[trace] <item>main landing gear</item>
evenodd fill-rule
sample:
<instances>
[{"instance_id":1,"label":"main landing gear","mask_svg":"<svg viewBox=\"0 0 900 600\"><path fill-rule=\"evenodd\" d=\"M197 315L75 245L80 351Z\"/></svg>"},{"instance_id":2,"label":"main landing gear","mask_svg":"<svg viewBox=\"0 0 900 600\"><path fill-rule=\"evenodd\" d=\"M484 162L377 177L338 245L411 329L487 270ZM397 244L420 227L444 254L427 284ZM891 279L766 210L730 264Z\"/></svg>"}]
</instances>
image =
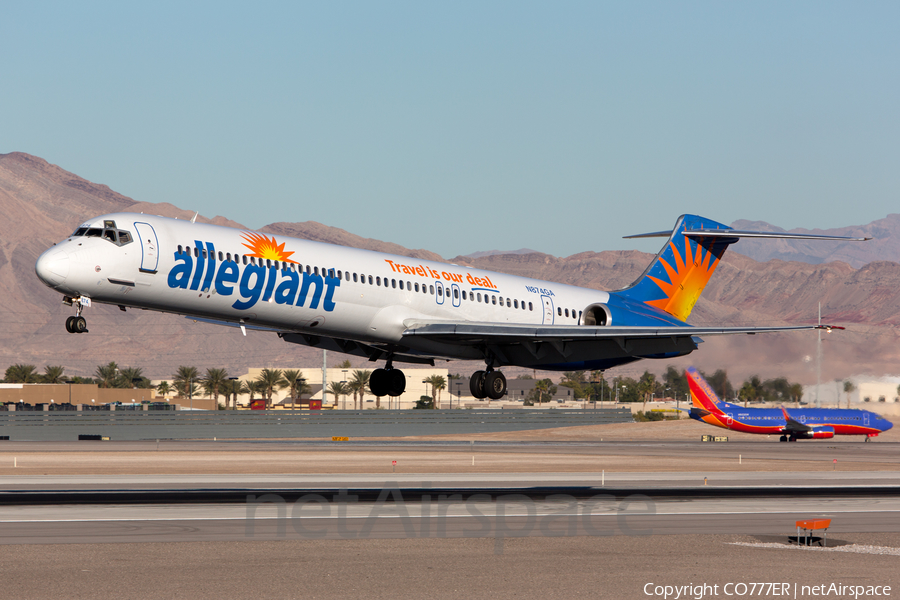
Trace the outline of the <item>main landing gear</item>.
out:
<instances>
[{"instance_id":1,"label":"main landing gear","mask_svg":"<svg viewBox=\"0 0 900 600\"><path fill-rule=\"evenodd\" d=\"M397 397L404 393L406 386L406 378L402 370L392 368L392 360L388 360L385 368L375 370L371 373L369 381L369 387L373 395L381 397L386 396Z\"/></svg>"},{"instance_id":2,"label":"main landing gear","mask_svg":"<svg viewBox=\"0 0 900 600\"><path fill-rule=\"evenodd\" d=\"M475 398L480 399L487 397L494 400L502 398L507 393L507 382L505 377L501 372L495 371L490 367L485 371L477 371L470 377L470 391Z\"/></svg>"},{"instance_id":3,"label":"main landing gear","mask_svg":"<svg viewBox=\"0 0 900 600\"><path fill-rule=\"evenodd\" d=\"M63 302L64 303L75 307L77 315L68 317L66 321L66 330L70 333L84 333L88 332L86 320L81 314L85 306L89 305L89 301L84 303L81 298L76 298L64 297Z\"/></svg>"},{"instance_id":4,"label":"main landing gear","mask_svg":"<svg viewBox=\"0 0 900 600\"><path fill-rule=\"evenodd\" d=\"M781 442L796 442L798 438L794 437L789 437L785 435L782 435L779 440Z\"/></svg>"}]
</instances>

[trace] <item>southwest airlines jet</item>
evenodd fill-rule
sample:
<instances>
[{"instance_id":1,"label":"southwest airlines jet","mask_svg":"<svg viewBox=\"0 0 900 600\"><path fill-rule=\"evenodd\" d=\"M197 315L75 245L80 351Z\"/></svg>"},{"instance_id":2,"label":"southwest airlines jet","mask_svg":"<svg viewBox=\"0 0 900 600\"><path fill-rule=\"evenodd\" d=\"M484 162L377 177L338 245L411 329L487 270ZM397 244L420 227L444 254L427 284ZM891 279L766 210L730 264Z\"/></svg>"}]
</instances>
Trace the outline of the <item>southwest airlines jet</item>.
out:
<instances>
[{"instance_id":1,"label":"southwest airlines jet","mask_svg":"<svg viewBox=\"0 0 900 600\"><path fill-rule=\"evenodd\" d=\"M180 314L199 321L272 332L287 341L387 362L371 374L370 389L377 396L398 396L405 390L405 376L393 363L434 363L435 359L483 360L487 368L472 375L470 386L473 397L499 399L506 393L506 379L497 368L507 365L558 371L606 369L645 358L669 358L689 354L702 341L699 336L809 329L816 326L770 327L691 327L685 322L727 247L742 237L782 237L812 239L851 239L809 235L739 231L695 215L682 215L672 230L634 236L669 238L661 251L634 285L616 292L605 292L441 263L193 222L134 213L114 213L90 219L38 258L35 272L46 285L62 293L75 312L65 323L70 334L88 331L83 310L94 302Z\"/></svg>"},{"instance_id":2,"label":"southwest airlines jet","mask_svg":"<svg viewBox=\"0 0 900 600\"><path fill-rule=\"evenodd\" d=\"M866 435L866 440L892 428L892 423L876 413L855 409L794 409L789 412L783 407L776 409L745 408L738 405L721 401L696 369L692 367L686 370L693 406L689 413L691 418L719 427L736 431L759 434L779 434L781 442L794 442L800 439L827 439L839 435Z\"/></svg>"}]
</instances>

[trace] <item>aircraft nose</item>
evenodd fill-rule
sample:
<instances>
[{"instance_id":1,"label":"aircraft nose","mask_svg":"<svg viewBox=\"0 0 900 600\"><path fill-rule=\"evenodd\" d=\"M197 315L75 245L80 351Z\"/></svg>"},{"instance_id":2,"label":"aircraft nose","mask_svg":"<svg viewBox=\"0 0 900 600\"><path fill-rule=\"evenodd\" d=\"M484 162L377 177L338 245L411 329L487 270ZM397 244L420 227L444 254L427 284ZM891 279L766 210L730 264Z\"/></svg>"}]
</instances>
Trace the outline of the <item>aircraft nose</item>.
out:
<instances>
[{"instance_id":1,"label":"aircraft nose","mask_svg":"<svg viewBox=\"0 0 900 600\"><path fill-rule=\"evenodd\" d=\"M35 266L35 270L38 277L47 285L53 287L63 284L68 276L70 267L70 259L68 254L63 250L55 248L51 248L42 254L38 259Z\"/></svg>"}]
</instances>

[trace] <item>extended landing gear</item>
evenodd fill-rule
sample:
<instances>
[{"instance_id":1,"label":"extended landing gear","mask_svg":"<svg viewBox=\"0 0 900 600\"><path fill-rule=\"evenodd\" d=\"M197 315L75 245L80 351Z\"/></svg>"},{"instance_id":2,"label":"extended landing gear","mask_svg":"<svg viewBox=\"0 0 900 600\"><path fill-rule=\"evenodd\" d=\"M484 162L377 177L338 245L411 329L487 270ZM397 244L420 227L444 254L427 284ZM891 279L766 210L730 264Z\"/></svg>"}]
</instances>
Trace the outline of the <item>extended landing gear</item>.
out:
<instances>
[{"instance_id":1,"label":"extended landing gear","mask_svg":"<svg viewBox=\"0 0 900 600\"><path fill-rule=\"evenodd\" d=\"M386 396L397 397L404 393L406 386L406 378L402 370L394 369L389 362L385 369L375 369L370 376L369 383L369 387L373 395L381 397Z\"/></svg>"},{"instance_id":2,"label":"extended landing gear","mask_svg":"<svg viewBox=\"0 0 900 600\"><path fill-rule=\"evenodd\" d=\"M70 333L84 333L88 332L86 320L81 314L85 306L90 306L90 299L64 297L63 303L75 307L77 315L68 317L66 321L66 330Z\"/></svg>"},{"instance_id":3,"label":"extended landing gear","mask_svg":"<svg viewBox=\"0 0 900 600\"><path fill-rule=\"evenodd\" d=\"M783 435L782 435L779 440L781 442L786 442L787 440L787 436Z\"/></svg>"},{"instance_id":4,"label":"extended landing gear","mask_svg":"<svg viewBox=\"0 0 900 600\"><path fill-rule=\"evenodd\" d=\"M81 316L69 316L66 321L66 328L67 332L72 333L83 333L88 331L85 318Z\"/></svg>"},{"instance_id":5,"label":"extended landing gear","mask_svg":"<svg viewBox=\"0 0 900 600\"><path fill-rule=\"evenodd\" d=\"M482 399L486 397L495 400L502 398L507 393L507 382L505 377L501 372L492 370L485 371L477 371L470 377L470 391L475 398Z\"/></svg>"}]
</instances>

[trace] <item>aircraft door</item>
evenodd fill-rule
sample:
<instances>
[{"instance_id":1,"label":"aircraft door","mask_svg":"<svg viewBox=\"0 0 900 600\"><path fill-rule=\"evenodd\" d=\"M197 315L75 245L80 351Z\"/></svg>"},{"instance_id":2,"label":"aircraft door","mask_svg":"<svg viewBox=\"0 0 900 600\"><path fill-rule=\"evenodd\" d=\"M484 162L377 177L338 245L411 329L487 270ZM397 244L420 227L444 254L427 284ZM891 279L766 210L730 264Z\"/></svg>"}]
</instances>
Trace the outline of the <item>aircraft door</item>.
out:
<instances>
[{"instance_id":1,"label":"aircraft door","mask_svg":"<svg viewBox=\"0 0 900 600\"><path fill-rule=\"evenodd\" d=\"M543 319L542 324L547 325L552 325L554 322L553 301L549 296L543 295L541 296L543 307Z\"/></svg>"},{"instance_id":2,"label":"aircraft door","mask_svg":"<svg viewBox=\"0 0 900 600\"><path fill-rule=\"evenodd\" d=\"M455 307L459 307L461 302L461 298L460 289L457 284L452 284L452 305Z\"/></svg>"},{"instance_id":3,"label":"aircraft door","mask_svg":"<svg viewBox=\"0 0 900 600\"><path fill-rule=\"evenodd\" d=\"M863 415L864 422L864 426L868 427L869 425L869 412L864 412Z\"/></svg>"},{"instance_id":4,"label":"aircraft door","mask_svg":"<svg viewBox=\"0 0 900 600\"><path fill-rule=\"evenodd\" d=\"M146 273L156 273L158 266L158 241L155 231L149 223L135 222L136 233L142 248L142 259L141 266L139 270Z\"/></svg>"},{"instance_id":5,"label":"aircraft door","mask_svg":"<svg viewBox=\"0 0 900 600\"><path fill-rule=\"evenodd\" d=\"M726 416L726 424L729 428L733 423L733 414L731 413L727 413Z\"/></svg>"},{"instance_id":6,"label":"aircraft door","mask_svg":"<svg viewBox=\"0 0 900 600\"><path fill-rule=\"evenodd\" d=\"M444 301L444 297L445 289L443 285L440 281L435 281L435 299L437 304L443 305Z\"/></svg>"}]
</instances>

